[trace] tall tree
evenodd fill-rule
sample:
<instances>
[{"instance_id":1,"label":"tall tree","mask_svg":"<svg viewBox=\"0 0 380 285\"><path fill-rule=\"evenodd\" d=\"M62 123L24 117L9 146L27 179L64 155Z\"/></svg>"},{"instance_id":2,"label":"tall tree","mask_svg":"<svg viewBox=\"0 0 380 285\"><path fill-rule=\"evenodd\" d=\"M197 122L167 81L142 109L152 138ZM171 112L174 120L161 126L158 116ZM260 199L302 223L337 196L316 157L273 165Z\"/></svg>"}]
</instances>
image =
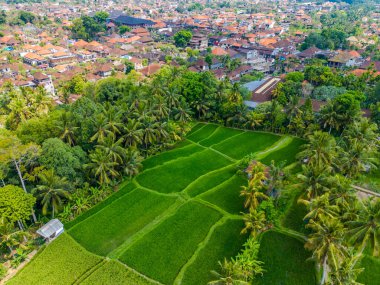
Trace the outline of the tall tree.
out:
<instances>
[{"instance_id":1,"label":"tall tree","mask_svg":"<svg viewBox=\"0 0 380 285\"><path fill-rule=\"evenodd\" d=\"M60 209L63 204L63 199L68 199L70 195L68 190L70 187L69 183L66 178L62 178L56 175L52 169L43 171L38 175L39 179L39 184L35 187L36 194L42 205L42 212L45 216L50 208L52 219L54 216Z\"/></svg>"}]
</instances>

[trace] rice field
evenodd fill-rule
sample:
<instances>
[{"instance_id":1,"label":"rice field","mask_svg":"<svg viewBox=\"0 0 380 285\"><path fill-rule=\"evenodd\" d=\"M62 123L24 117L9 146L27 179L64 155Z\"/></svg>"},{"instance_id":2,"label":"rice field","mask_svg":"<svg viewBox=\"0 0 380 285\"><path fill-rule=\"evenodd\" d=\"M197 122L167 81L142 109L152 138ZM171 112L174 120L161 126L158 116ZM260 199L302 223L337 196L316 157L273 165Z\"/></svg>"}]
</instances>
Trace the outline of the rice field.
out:
<instances>
[{"instance_id":1,"label":"rice field","mask_svg":"<svg viewBox=\"0 0 380 285\"><path fill-rule=\"evenodd\" d=\"M237 162L247 154L255 154L258 160L265 162L285 160L289 163L293 163L299 147L303 142L297 139L267 133L246 131L226 128L218 125L199 123L194 126L187 139L178 144L175 148L149 158L143 162L144 171L128 183L122 183L120 190L73 221L65 225L66 233L50 244L19 273L9 284L108 284L192 284L197 285L206 284L214 278L210 271L218 269L218 261L236 256L248 237L240 234L243 224L240 214L243 210L243 199L239 196L241 188L246 182L246 178L237 172ZM304 262L308 255L297 240L292 240L288 236L272 232L264 236L261 255L269 269L259 284L313 284L314 276L311 267ZM274 276L269 272L286 259L291 259L299 268L293 269L289 267L276 270L280 277ZM271 248L271 242L275 242L275 247ZM295 275L303 271L299 278ZM286 283L278 283L280 279Z\"/></svg>"}]
</instances>

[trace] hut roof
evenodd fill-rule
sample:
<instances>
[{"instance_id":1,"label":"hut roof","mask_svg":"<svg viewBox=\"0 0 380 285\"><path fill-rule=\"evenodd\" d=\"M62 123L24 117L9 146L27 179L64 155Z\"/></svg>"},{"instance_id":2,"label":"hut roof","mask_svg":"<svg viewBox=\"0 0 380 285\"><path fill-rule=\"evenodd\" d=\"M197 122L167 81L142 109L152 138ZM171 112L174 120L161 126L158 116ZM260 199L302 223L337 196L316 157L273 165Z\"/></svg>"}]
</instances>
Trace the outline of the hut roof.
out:
<instances>
[{"instance_id":1,"label":"hut roof","mask_svg":"<svg viewBox=\"0 0 380 285\"><path fill-rule=\"evenodd\" d=\"M57 219L52 219L54 220L51 220L40 228L41 229L37 230L37 233L45 238L48 238L63 228L63 224Z\"/></svg>"}]
</instances>

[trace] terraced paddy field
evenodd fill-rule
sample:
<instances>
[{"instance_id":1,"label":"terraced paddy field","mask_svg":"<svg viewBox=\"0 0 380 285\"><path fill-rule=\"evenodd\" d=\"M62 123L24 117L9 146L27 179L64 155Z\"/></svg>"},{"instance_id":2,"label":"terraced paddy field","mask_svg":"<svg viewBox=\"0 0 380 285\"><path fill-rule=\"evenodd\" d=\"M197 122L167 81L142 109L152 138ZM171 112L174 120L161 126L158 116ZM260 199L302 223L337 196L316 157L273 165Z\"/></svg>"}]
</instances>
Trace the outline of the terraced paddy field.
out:
<instances>
[{"instance_id":1,"label":"terraced paddy field","mask_svg":"<svg viewBox=\"0 0 380 285\"><path fill-rule=\"evenodd\" d=\"M211 270L219 270L217 261L236 256L248 237L240 234L243 224L240 214L243 210L243 201L239 194L240 189L247 181L236 173L236 164L247 154L254 153L257 159L265 163L285 161L288 168L295 167L295 157L304 142L296 138L265 133L231 129L212 124L195 124L185 141L181 142L173 149L152 157L144 161L144 171L128 183L124 183L120 190L73 221L65 225L66 232L45 248L22 270L7 284L63 284L192 284L196 285L205 284L212 280ZM311 255L304 250L301 242L290 234L271 231L263 235L260 254L265 263L266 274L259 280L261 284L315 284L313 264L304 262ZM287 222L292 229L297 230L298 225ZM295 263L296 267L289 264L282 266L289 260Z\"/></svg>"}]
</instances>

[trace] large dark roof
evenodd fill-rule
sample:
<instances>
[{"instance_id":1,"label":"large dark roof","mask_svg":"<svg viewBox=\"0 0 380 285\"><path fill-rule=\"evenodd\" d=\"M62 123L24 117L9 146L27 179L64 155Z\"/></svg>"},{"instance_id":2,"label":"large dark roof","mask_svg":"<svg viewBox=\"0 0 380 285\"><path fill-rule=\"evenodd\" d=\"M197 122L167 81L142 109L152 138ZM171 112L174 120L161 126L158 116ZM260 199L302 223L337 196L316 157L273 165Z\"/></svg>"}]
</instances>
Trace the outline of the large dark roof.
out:
<instances>
[{"instance_id":1,"label":"large dark roof","mask_svg":"<svg viewBox=\"0 0 380 285\"><path fill-rule=\"evenodd\" d=\"M120 15L114 19L114 22L121 24L133 26L142 25L153 25L156 24L152 21L144 19L132 17L124 15Z\"/></svg>"}]
</instances>

